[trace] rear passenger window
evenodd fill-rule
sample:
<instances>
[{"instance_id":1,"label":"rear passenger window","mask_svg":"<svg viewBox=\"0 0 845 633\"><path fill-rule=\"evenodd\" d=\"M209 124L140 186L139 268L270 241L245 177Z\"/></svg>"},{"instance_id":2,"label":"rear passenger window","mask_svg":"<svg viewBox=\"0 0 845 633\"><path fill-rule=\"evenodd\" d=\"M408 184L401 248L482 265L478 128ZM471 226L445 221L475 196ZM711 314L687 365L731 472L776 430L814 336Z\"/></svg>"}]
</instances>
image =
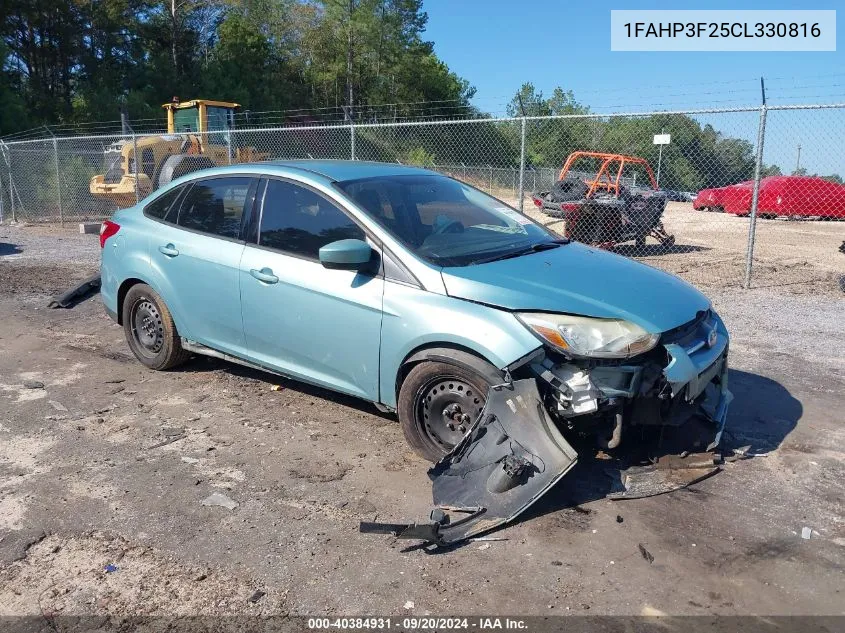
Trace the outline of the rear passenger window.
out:
<instances>
[{"instance_id":1,"label":"rear passenger window","mask_svg":"<svg viewBox=\"0 0 845 633\"><path fill-rule=\"evenodd\" d=\"M248 177L222 177L201 180L194 183L181 204L177 224L182 227L227 238L239 238L241 222L248 190L252 179Z\"/></svg>"},{"instance_id":2,"label":"rear passenger window","mask_svg":"<svg viewBox=\"0 0 845 633\"><path fill-rule=\"evenodd\" d=\"M270 179L268 183L265 196L260 228L259 245L276 249L300 256L317 259L321 247L333 241L352 238L365 240L365 232L348 216L325 198L310 190L288 182Z\"/></svg>"},{"instance_id":3,"label":"rear passenger window","mask_svg":"<svg viewBox=\"0 0 845 633\"><path fill-rule=\"evenodd\" d=\"M185 188L181 186L170 190L147 205L144 209L145 215L158 219L165 219L169 210L175 201Z\"/></svg>"}]
</instances>

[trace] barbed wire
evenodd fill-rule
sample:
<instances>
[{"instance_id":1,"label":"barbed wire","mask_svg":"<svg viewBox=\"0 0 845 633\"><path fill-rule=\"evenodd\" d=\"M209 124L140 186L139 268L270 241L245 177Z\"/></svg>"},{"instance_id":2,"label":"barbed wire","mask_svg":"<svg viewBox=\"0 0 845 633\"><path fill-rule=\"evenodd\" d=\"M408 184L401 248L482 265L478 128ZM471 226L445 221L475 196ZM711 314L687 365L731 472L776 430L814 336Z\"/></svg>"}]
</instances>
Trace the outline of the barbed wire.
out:
<instances>
[{"instance_id":1,"label":"barbed wire","mask_svg":"<svg viewBox=\"0 0 845 633\"><path fill-rule=\"evenodd\" d=\"M477 97L468 103L459 98L356 105L352 110L342 105L272 110L244 110L234 114L235 129L284 125L288 126L320 124L327 125L425 121L429 120L495 118L515 114L515 94ZM704 96L709 105L732 105L755 106L760 104L759 78L750 78L696 82L696 90L672 92L655 96L655 90L678 88L678 83L653 86L621 86L594 88L576 91L576 99L585 95L603 96L624 93L631 97L623 103L596 103L588 106L588 112L599 115L622 109L630 113L640 110L651 112L663 109L681 109L687 106L698 108ZM821 79L845 77L845 72L824 74L765 78L768 103L790 104L800 100L821 99L840 99L845 97L845 83L817 82ZM124 122L119 119L98 121L67 122L36 127L6 135L1 139L6 142L68 136L118 134L124 131ZM141 134L165 133L167 119L163 116L132 119L128 121L130 133ZM814 94L807 94L807 88L831 88L835 92L821 90ZM524 114L539 114L529 105ZM722 90L719 86L732 86ZM541 93L546 100L549 95ZM753 84L745 87L740 84ZM720 96L728 98L713 99Z\"/></svg>"}]
</instances>

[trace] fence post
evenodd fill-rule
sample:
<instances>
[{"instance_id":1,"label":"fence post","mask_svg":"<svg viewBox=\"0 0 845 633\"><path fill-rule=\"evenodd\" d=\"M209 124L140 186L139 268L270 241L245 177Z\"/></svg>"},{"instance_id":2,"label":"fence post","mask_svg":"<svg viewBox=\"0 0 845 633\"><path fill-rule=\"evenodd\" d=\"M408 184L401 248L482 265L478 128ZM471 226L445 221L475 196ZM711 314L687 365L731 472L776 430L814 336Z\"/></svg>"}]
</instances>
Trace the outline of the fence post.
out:
<instances>
[{"instance_id":1,"label":"fence post","mask_svg":"<svg viewBox=\"0 0 845 633\"><path fill-rule=\"evenodd\" d=\"M60 226L64 227L63 214L63 208L61 186L61 175L59 166L58 151L58 143L55 135L53 138L54 160L55 173L56 173L57 198L59 214Z\"/></svg>"},{"instance_id":2,"label":"fence post","mask_svg":"<svg viewBox=\"0 0 845 633\"><path fill-rule=\"evenodd\" d=\"M132 135L133 151L133 157L134 185L136 204L140 203L139 202L139 195L138 172L138 162L137 143L135 135L133 131Z\"/></svg>"},{"instance_id":3,"label":"fence post","mask_svg":"<svg viewBox=\"0 0 845 633\"><path fill-rule=\"evenodd\" d=\"M12 174L12 169L10 156L10 152L8 146L5 142L0 141L1 144L2 142L4 159L8 168L8 179L9 201L10 210L13 223L17 221L16 214L16 210L14 202L14 192Z\"/></svg>"},{"instance_id":4,"label":"fence post","mask_svg":"<svg viewBox=\"0 0 845 633\"><path fill-rule=\"evenodd\" d=\"M226 135L227 151L228 165L232 165L232 158L233 154L232 149L232 136L234 133L234 129L230 128Z\"/></svg>"},{"instance_id":5,"label":"fence post","mask_svg":"<svg viewBox=\"0 0 845 633\"><path fill-rule=\"evenodd\" d=\"M755 162L754 181L750 215L745 276L743 287L749 290L751 282L753 259L753 255L756 233L756 224L763 155L767 112L767 107L764 103L761 107L758 131L757 144L757 153Z\"/></svg>"},{"instance_id":6,"label":"fence post","mask_svg":"<svg viewBox=\"0 0 845 633\"><path fill-rule=\"evenodd\" d=\"M493 168L491 164L489 172L489 192L493 192Z\"/></svg>"},{"instance_id":7,"label":"fence post","mask_svg":"<svg viewBox=\"0 0 845 633\"><path fill-rule=\"evenodd\" d=\"M524 185L525 153L526 123L524 116L521 120L521 132L520 155L519 178L519 193L518 197L519 201L519 210L523 211Z\"/></svg>"},{"instance_id":8,"label":"fence post","mask_svg":"<svg viewBox=\"0 0 845 633\"><path fill-rule=\"evenodd\" d=\"M351 152L351 160L356 160L356 139L355 128L354 124L351 124L350 127Z\"/></svg>"}]
</instances>

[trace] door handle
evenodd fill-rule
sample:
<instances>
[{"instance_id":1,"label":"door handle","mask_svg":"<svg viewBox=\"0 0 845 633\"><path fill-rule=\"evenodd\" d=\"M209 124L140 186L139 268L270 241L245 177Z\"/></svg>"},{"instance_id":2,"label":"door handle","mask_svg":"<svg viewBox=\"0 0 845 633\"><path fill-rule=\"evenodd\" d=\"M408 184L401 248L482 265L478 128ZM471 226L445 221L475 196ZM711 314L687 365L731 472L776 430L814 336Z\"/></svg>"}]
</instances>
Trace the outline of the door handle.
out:
<instances>
[{"instance_id":1,"label":"door handle","mask_svg":"<svg viewBox=\"0 0 845 633\"><path fill-rule=\"evenodd\" d=\"M169 257L173 257L178 256L179 252L172 243L168 243L167 245L158 247L159 252Z\"/></svg>"},{"instance_id":2,"label":"door handle","mask_svg":"<svg viewBox=\"0 0 845 633\"><path fill-rule=\"evenodd\" d=\"M255 269L251 269L250 272L251 275L258 280L268 284L274 284L278 282L279 278L273 274L272 269L266 267L259 270Z\"/></svg>"}]
</instances>

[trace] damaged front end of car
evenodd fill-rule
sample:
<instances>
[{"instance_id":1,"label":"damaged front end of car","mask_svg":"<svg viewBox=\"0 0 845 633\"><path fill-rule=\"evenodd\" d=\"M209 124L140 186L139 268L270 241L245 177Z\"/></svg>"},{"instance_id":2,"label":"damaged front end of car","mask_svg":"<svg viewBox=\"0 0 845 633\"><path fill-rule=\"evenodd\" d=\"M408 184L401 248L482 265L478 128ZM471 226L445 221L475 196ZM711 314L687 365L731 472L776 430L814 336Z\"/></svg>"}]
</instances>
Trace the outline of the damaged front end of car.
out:
<instances>
[{"instance_id":1,"label":"damaged front end of car","mask_svg":"<svg viewBox=\"0 0 845 633\"><path fill-rule=\"evenodd\" d=\"M517 317L545 343L541 349L507 368L503 384L491 387L483 412L457 446L430 470L435 508L429 521L417 524L361 524L362 532L390 532L402 538L419 539L445 546L476 536L515 519L572 469L579 455L574 446L590 446L589 438L596 438L592 446L605 454L630 444L638 444L654 430L663 456L649 455L650 465L634 469L621 489L608 496L615 498L632 498L676 490L715 472L713 450L719 444L732 395L728 389L728 332L713 310L703 310L689 323L655 336L626 321L539 313L520 313Z\"/></svg>"},{"instance_id":2,"label":"damaged front end of car","mask_svg":"<svg viewBox=\"0 0 845 633\"><path fill-rule=\"evenodd\" d=\"M618 358L587 357L568 353L563 345L548 346L541 357L534 359L523 368L539 378L546 394L548 411L570 431L588 433L594 428L599 434L601 448L614 449L622 444L626 433L637 427L681 427L696 416L708 419L712 426L712 436L705 450L710 450L719 444L731 396L728 389L727 362L729 339L725 325L712 310L700 312L691 322L650 339L650 335L642 335L634 342L649 349ZM609 428L602 437L602 425ZM704 448L688 445L687 449Z\"/></svg>"}]
</instances>

